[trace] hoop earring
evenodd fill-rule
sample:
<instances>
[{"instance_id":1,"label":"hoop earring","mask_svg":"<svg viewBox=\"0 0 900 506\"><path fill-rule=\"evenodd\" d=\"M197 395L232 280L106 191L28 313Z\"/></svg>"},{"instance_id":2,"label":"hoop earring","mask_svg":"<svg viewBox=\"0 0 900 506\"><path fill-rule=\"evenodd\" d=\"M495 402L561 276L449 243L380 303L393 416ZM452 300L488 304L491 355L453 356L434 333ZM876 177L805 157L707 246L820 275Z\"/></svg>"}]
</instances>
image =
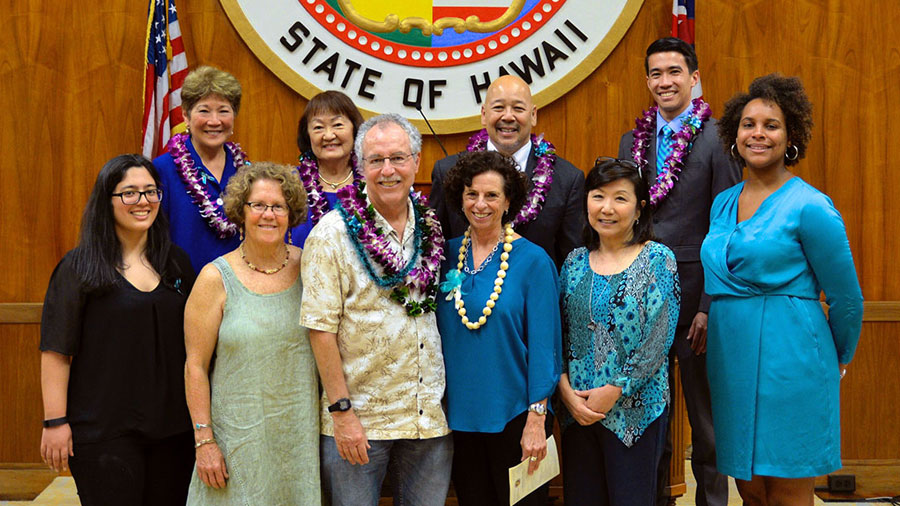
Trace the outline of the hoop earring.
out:
<instances>
[{"instance_id":1,"label":"hoop earring","mask_svg":"<svg viewBox=\"0 0 900 506\"><path fill-rule=\"evenodd\" d=\"M796 147L798 146L793 145L789 145L786 150L785 154L785 158L790 161L793 161L797 159L799 155L799 148ZM788 156L788 150L792 147L795 149L793 156Z\"/></svg>"},{"instance_id":2,"label":"hoop earring","mask_svg":"<svg viewBox=\"0 0 900 506\"><path fill-rule=\"evenodd\" d=\"M636 219L633 226L635 227L638 226L639 222L639 218L636 218Z\"/></svg>"},{"instance_id":3,"label":"hoop earring","mask_svg":"<svg viewBox=\"0 0 900 506\"><path fill-rule=\"evenodd\" d=\"M733 159L738 160L740 157L739 153L736 150L736 145L734 142L731 147L730 153Z\"/></svg>"}]
</instances>

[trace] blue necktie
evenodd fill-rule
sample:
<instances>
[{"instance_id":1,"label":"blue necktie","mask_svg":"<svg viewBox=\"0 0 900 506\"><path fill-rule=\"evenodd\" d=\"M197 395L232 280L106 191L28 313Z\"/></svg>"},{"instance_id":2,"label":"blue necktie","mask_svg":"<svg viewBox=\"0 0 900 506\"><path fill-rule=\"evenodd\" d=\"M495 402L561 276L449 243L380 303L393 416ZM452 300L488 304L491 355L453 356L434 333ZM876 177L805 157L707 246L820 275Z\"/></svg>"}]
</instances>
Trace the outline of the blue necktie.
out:
<instances>
[{"instance_id":1,"label":"blue necktie","mask_svg":"<svg viewBox=\"0 0 900 506\"><path fill-rule=\"evenodd\" d=\"M656 161L657 173L660 173L665 161L672 151L672 147L674 143L673 134L673 130L667 125L662 126L657 139L657 156Z\"/></svg>"}]
</instances>

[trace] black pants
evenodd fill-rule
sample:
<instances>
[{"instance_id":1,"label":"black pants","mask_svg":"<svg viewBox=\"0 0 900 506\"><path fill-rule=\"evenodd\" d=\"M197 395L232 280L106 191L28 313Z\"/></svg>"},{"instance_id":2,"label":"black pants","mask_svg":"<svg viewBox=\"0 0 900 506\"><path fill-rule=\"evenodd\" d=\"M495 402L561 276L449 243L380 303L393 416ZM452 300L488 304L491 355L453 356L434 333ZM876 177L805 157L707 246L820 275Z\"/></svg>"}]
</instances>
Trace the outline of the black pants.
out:
<instances>
[{"instance_id":1,"label":"black pants","mask_svg":"<svg viewBox=\"0 0 900 506\"><path fill-rule=\"evenodd\" d=\"M656 471L664 443L668 408L657 419L650 424L642 435L630 448L625 446L614 433L598 422L585 427L573 422L562 434L562 468L565 504L575 506L653 506L656 496Z\"/></svg>"},{"instance_id":2,"label":"black pants","mask_svg":"<svg viewBox=\"0 0 900 506\"><path fill-rule=\"evenodd\" d=\"M520 443L528 412L526 411L510 421L501 433L481 433L454 431L454 450L452 472L452 479L460 506L509 506L509 477L508 470L521 462L522 452ZM537 489L517 503L517 506L546 506L549 492L549 483ZM545 438L552 432L552 415L547 414L545 424Z\"/></svg>"},{"instance_id":3,"label":"black pants","mask_svg":"<svg viewBox=\"0 0 900 506\"><path fill-rule=\"evenodd\" d=\"M697 506L725 506L728 501L728 482L727 477L719 473L716 468L715 437L712 419L710 395L706 367L706 354L696 355L690 348L690 341L687 340L690 324L677 326L673 344L669 354L669 378L670 392L674 392L674 360L677 355L680 369L680 375L685 404L691 429L691 439L692 449L691 466L697 484L695 502ZM664 488L668 486L669 471L673 454L673 440L670 421L666 429L667 434L666 443L658 470L659 485L656 505L661 506L668 504L669 496L664 494ZM682 455L675 457L682 459Z\"/></svg>"},{"instance_id":4,"label":"black pants","mask_svg":"<svg viewBox=\"0 0 900 506\"><path fill-rule=\"evenodd\" d=\"M73 455L69 462L82 506L131 505L155 506L160 505L185 505L194 463L193 433L188 432L160 440L154 440L139 436L124 436L108 441L81 444L74 442Z\"/></svg>"}]
</instances>

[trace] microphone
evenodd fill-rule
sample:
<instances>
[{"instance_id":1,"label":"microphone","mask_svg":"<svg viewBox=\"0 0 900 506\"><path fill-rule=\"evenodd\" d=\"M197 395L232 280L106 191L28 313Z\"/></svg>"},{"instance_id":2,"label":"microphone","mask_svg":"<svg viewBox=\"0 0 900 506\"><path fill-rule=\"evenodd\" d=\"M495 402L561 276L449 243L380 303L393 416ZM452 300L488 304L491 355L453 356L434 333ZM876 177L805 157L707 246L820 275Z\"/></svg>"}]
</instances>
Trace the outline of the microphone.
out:
<instances>
[{"instance_id":1,"label":"microphone","mask_svg":"<svg viewBox=\"0 0 900 506\"><path fill-rule=\"evenodd\" d=\"M423 118L426 124L441 148L445 155L445 157L449 156L449 155L443 144L433 128L422 110L421 106L417 105L416 108L420 114Z\"/></svg>"}]
</instances>

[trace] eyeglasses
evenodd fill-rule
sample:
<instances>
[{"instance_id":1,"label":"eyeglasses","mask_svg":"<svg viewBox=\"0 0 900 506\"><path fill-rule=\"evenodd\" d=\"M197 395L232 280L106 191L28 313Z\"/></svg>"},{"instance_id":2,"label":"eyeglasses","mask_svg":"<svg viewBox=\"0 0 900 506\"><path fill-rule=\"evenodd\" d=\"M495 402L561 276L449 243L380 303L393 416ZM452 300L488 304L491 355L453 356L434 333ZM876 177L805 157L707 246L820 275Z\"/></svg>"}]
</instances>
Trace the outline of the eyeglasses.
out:
<instances>
[{"instance_id":1,"label":"eyeglasses","mask_svg":"<svg viewBox=\"0 0 900 506\"><path fill-rule=\"evenodd\" d=\"M364 160L367 166L374 168L383 166L386 161L389 162L392 167L398 167L403 166L414 154L396 154L388 157L373 157Z\"/></svg>"},{"instance_id":2,"label":"eyeglasses","mask_svg":"<svg viewBox=\"0 0 900 506\"><path fill-rule=\"evenodd\" d=\"M256 214L261 214L265 213L270 208L275 216L286 216L288 213L288 208L280 204L267 205L261 202L246 202L245 205L249 206L252 212Z\"/></svg>"},{"instance_id":3,"label":"eyeglasses","mask_svg":"<svg viewBox=\"0 0 900 506\"><path fill-rule=\"evenodd\" d=\"M600 164L611 163L616 163L636 170L639 176L639 178L643 179L642 172L640 166L635 163L632 160L615 158L611 157L601 156L595 159L595 166Z\"/></svg>"},{"instance_id":4,"label":"eyeglasses","mask_svg":"<svg viewBox=\"0 0 900 506\"><path fill-rule=\"evenodd\" d=\"M117 193L112 193L111 196L120 198L123 204L128 205L134 205L138 203L143 195L145 197L148 203L158 203L162 200L163 190L159 189L152 189L144 191L129 190Z\"/></svg>"}]
</instances>

